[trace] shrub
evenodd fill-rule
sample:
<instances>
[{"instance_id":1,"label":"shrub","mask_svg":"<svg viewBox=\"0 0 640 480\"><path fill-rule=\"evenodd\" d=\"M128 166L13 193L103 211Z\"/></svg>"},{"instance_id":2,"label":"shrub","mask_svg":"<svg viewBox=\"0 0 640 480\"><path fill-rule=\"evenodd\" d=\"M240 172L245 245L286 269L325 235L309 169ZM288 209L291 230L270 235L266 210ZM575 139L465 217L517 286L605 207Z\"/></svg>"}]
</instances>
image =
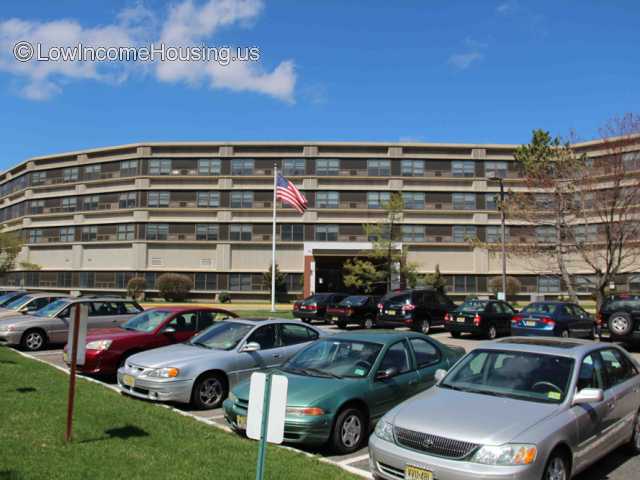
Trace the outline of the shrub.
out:
<instances>
[{"instance_id":1,"label":"shrub","mask_svg":"<svg viewBox=\"0 0 640 480\"><path fill-rule=\"evenodd\" d=\"M186 300L190 291L193 287L192 279L188 276L180 274L166 273L159 276L157 280L157 288L163 298L167 301L173 301L178 302Z\"/></svg>"},{"instance_id":2,"label":"shrub","mask_svg":"<svg viewBox=\"0 0 640 480\"><path fill-rule=\"evenodd\" d=\"M134 300L140 298L143 294L147 287L145 279L141 277L134 277L129 280L127 286L127 290L128 296Z\"/></svg>"},{"instance_id":3,"label":"shrub","mask_svg":"<svg viewBox=\"0 0 640 480\"><path fill-rule=\"evenodd\" d=\"M522 289L522 285L520 281L516 278L511 276L506 276L506 294L507 298L512 297L519 293ZM490 291L495 294L502 291L502 277L501 276L497 277L494 277L489 280L488 285Z\"/></svg>"},{"instance_id":4,"label":"shrub","mask_svg":"<svg viewBox=\"0 0 640 480\"><path fill-rule=\"evenodd\" d=\"M229 293L225 291L223 291L218 294L218 302L223 303L231 303L231 298Z\"/></svg>"}]
</instances>

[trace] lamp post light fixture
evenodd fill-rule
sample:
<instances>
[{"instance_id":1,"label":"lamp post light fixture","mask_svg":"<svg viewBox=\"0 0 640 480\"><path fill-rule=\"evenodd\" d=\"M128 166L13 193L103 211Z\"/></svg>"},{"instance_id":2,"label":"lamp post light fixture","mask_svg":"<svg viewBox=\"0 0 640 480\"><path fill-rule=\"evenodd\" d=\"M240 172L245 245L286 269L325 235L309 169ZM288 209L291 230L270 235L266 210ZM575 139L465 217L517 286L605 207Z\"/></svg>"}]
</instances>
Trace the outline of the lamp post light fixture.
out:
<instances>
[{"instance_id":1,"label":"lamp post light fixture","mask_svg":"<svg viewBox=\"0 0 640 480\"><path fill-rule=\"evenodd\" d=\"M492 177L488 180L498 182L500 187L500 201L499 208L501 215L501 240L502 262L502 288L503 300L507 301L506 294L507 287L506 272L507 268L506 263L506 241L505 220L504 199L505 201L504 183L502 177Z\"/></svg>"}]
</instances>

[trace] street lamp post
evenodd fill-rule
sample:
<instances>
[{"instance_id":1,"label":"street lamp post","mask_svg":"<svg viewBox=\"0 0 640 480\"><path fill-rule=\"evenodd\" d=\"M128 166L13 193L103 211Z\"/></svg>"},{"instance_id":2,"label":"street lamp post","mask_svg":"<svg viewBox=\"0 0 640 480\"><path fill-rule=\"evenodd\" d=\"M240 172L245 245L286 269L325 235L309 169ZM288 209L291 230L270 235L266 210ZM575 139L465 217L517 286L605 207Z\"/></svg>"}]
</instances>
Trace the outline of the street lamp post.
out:
<instances>
[{"instance_id":1,"label":"street lamp post","mask_svg":"<svg viewBox=\"0 0 640 480\"><path fill-rule=\"evenodd\" d=\"M502 290L505 301L506 299L506 291L507 287L506 272L506 242L505 217L504 202L505 196L503 179L500 177L493 177L489 179L489 180L498 182L500 187L500 205L499 207L501 215L501 240L502 262Z\"/></svg>"}]
</instances>

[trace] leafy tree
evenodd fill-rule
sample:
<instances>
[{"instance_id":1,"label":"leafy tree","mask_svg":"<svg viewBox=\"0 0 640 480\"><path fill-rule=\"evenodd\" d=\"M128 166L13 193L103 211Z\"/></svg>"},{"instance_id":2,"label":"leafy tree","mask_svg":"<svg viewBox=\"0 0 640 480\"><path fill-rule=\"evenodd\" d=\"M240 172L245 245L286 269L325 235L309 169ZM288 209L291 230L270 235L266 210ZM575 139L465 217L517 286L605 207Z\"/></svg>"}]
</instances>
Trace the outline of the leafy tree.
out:
<instances>
[{"instance_id":1,"label":"leafy tree","mask_svg":"<svg viewBox=\"0 0 640 480\"><path fill-rule=\"evenodd\" d=\"M433 288L441 293L445 293L446 287L446 282L444 277L441 273L439 268L439 264L437 264L434 272L426 275L425 280L425 284Z\"/></svg>"},{"instance_id":2,"label":"leafy tree","mask_svg":"<svg viewBox=\"0 0 640 480\"><path fill-rule=\"evenodd\" d=\"M375 286L386 283L386 275L384 271L378 270L374 264L369 260L358 258L353 259L348 259L343 266L343 281L345 286L361 290L369 294L375 291Z\"/></svg>"},{"instance_id":3,"label":"leafy tree","mask_svg":"<svg viewBox=\"0 0 640 480\"><path fill-rule=\"evenodd\" d=\"M166 273L159 276L157 280L157 288L164 299L168 301L182 302L188 298L188 294L193 288L193 282L190 276L180 274Z\"/></svg>"},{"instance_id":4,"label":"leafy tree","mask_svg":"<svg viewBox=\"0 0 640 480\"><path fill-rule=\"evenodd\" d=\"M16 233L4 231L4 227L0 227L0 273L6 273L14 268L15 260L21 250L23 245L23 241Z\"/></svg>"},{"instance_id":5,"label":"leafy tree","mask_svg":"<svg viewBox=\"0 0 640 480\"><path fill-rule=\"evenodd\" d=\"M146 289L147 288L146 281L143 277L133 277L128 281L127 288L127 292L129 297L133 299L137 299L141 297Z\"/></svg>"},{"instance_id":6,"label":"leafy tree","mask_svg":"<svg viewBox=\"0 0 640 480\"><path fill-rule=\"evenodd\" d=\"M275 285L276 301L282 302L287 300L287 274L283 273L279 270L278 264L276 262L275 269L276 274L275 279ZM271 292L272 272L272 267L270 266L268 270L263 274L263 280L269 292Z\"/></svg>"},{"instance_id":7,"label":"leafy tree","mask_svg":"<svg viewBox=\"0 0 640 480\"><path fill-rule=\"evenodd\" d=\"M516 278L511 276L506 276L506 293L507 299L513 297L519 293L522 289L522 285L520 281ZM498 276L490 279L488 283L489 290L496 295L502 291L502 277Z\"/></svg>"}]
</instances>

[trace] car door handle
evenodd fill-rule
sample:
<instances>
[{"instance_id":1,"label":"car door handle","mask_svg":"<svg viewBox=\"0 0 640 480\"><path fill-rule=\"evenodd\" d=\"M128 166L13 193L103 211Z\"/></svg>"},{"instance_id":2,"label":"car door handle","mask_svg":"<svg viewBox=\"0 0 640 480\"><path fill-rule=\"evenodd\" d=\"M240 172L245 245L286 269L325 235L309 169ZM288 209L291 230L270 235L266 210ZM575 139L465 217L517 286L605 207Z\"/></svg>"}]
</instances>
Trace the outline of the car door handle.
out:
<instances>
[{"instance_id":1,"label":"car door handle","mask_svg":"<svg viewBox=\"0 0 640 480\"><path fill-rule=\"evenodd\" d=\"M273 354L273 358L280 358L281 356L281 354L275 353Z\"/></svg>"},{"instance_id":2,"label":"car door handle","mask_svg":"<svg viewBox=\"0 0 640 480\"><path fill-rule=\"evenodd\" d=\"M607 403L607 407L610 409L614 409L616 405L616 402L614 401L612 401Z\"/></svg>"}]
</instances>

